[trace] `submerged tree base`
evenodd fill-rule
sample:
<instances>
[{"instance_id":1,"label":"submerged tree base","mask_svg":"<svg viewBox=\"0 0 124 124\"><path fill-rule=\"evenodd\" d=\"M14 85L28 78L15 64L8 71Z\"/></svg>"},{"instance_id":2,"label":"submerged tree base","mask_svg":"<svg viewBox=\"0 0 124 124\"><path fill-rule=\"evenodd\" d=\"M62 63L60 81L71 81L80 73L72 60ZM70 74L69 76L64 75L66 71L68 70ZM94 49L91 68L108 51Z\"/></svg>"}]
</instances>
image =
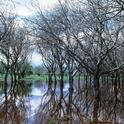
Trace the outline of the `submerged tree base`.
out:
<instances>
[{"instance_id":1,"label":"submerged tree base","mask_svg":"<svg viewBox=\"0 0 124 124\"><path fill-rule=\"evenodd\" d=\"M113 124L110 122L104 122L99 121L95 122L90 122L90 124Z\"/></svg>"}]
</instances>

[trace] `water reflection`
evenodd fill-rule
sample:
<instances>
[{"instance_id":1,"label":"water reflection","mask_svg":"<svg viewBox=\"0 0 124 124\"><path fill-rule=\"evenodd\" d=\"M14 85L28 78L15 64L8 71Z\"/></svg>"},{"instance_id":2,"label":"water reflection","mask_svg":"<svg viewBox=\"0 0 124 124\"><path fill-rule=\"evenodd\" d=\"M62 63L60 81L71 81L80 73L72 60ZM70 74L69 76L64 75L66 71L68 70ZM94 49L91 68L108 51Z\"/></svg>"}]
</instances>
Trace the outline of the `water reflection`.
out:
<instances>
[{"instance_id":1,"label":"water reflection","mask_svg":"<svg viewBox=\"0 0 124 124\"><path fill-rule=\"evenodd\" d=\"M8 92L8 94L2 94L1 98L0 109L0 124L22 124L27 123L28 120L27 119L28 112L26 104L27 100L25 99L24 94L20 93L20 90L19 90L17 86L17 89L14 90L16 91ZM19 91L19 92L15 92L18 91ZM20 95L22 96L19 96Z\"/></svg>"},{"instance_id":2,"label":"water reflection","mask_svg":"<svg viewBox=\"0 0 124 124\"><path fill-rule=\"evenodd\" d=\"M0 124L34 124L35 119L36 115L37 112L42 102L44 101L48 102L46 101L48 100L51 93L52 92L47 92L48 88L46 83L42 81L36 82L26 82L22 81L24 82L18 82L12 89L9 85L9 87L7 90L7 94L4 94L2 87L1 85L0 88ZM59 97L59 89L57 86L56 93ZM68 85L65 85L64 91L68 90ZM47 97L43 97L45 96L46 93L47 95Z\"/></svg>"},{"instance_id":3,"label":"water reflection","mask_svg":"<svg viewBox=\"0 0 124 124\"><path fill-rule=\"evenodd\" d=\"M30 107L29 108L30 102L29 97L28 95L30 91L31 93L31 87L30 87L24 82L17 82L17 83L12 86L14 87L8 86L10 87L6 88L6 92L4 92L1 94L0 95L1 102L0 105L0 124L27 124L28 122L28 118ZM1 89L2 91L2 86Z\"/></svg>"},{"instance_id":4,"label":"water reflection","mask_svg":"<svg viewBox=\"0 0 124 124\"><path fill-rule=\"evenodd\" d=\"M55 124L56 123L60 124L61 122L64 123L63 121L67 121L71 118L66 114L67 112L69 94L68 90L69 86L66 82L63 90L64 92L64 98L60 99L60 89L58 85L55 93L53 88L52 87L48 91L48 85L47 83L43 81L33 82L28 82L22 81L24 82L17 82L15 86L11 87L9 86L6 93L3 92L2 85L0 85L0 124L43 124L50 123L50 122ZM73 124L82 122L86 121L84 119L88 120L90 122L92 119L93 105L94 101L93 94L93 90L90 83L89 84L84 82L81 84L83 84L81 88L78 88L77 83L75 80L74 92L72 100L73 100L72 108ZM105 83L101 89L102 98L101 101L101 107L99 111L99 116L100 120L106 120L110 122L121 122L118 124L123 124L124 120L124 109L123 105L124 93L124 88L120 90L119 88L117 99L115 98L113 90L110 85L108 89L111 89L106 92L106 88ZM55 122L53 121L58 120Z\"/></svg>"}]
</instances>

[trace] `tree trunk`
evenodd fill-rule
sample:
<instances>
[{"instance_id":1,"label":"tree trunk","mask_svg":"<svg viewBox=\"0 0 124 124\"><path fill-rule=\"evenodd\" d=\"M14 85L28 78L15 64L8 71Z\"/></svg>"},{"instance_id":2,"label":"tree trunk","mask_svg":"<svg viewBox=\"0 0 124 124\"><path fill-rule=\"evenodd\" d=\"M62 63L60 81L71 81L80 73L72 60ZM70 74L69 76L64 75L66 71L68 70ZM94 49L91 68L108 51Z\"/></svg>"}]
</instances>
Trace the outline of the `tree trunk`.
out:
<instances>
[{"instance_id":1,"label":"tree trunk","mask_svg":"<svg viewBox=\"0 0 124 124\"><path fill-rule=\"evenodd\" d=\"M78 77L78 88L79 92L81 88L81 83L80 85L81 79L80 78L81 74L79 72Z\"/></svg>"},{"instance_id":2,"label":"tree trunk","mask_svg":"<svg viewBox=\"0 0 124 124\"><path fill-rule=\"evenodd\" d=\"M52 76L51 72L48 72L48 89L49 91L52 87Z\"/></svg>"},{"instance_id":3,"label":"tree trunk","mask_svg":"<svg viewBox=\"0 0 124 124\"><path fill-rule=\"evenodd\" d=\"M62 100L64 95L63 91L64 87L64 82L63 77L64 79L64 74L65 73L61 72L60 77L60 99Z\"/></svg>"},{"instance_id":4,"label":"tree trunk","mask_svg":"<svg viewBox=\"0 0 124 124\"><path fill-rule=\"evenodd\" d=\"M8 106L8 102L6 101L8 101L7 97L8 93L7 95L8 82L7 82L9 70L7 67L4 79L4 87L5 101L5 114L6 112L5 117L5 123L6 123L8 119L7 115L8 111L8 107L6 106Z\"/></svg>"},{"instance_id":5,"label":"tree trunk","mask_svg":"<svg viewBox=\"0 0 124 124\"><path fill-rule=\"evenodd\" d=\"M72 104L73 100L72 102L73 96L73 90L74 92L73 83L73 77L71 72L69 72L69 96L67 108L67 115L69 116L68 123L68 124L72 124Z\"/></svg>"},{"instance_id":6,"label":"tree trunk","mask_svg":"<svg viewBox=\"0 0 124 124\"><path fill-rule=\"evenodd\" d=\"M12 91L14 80L13 81L13 76L12 72L10 73L11 79L11 83L10 90Z\"/></svg>"},{"instance_id":7,"label":"tree trunk","mask_svg":"<svg viewBox=\"0 0 124 124\"><path fill-rule=\"evenodd\" d=\"M14 83L18 82L17 81L17 76L15 72L14 73Z\"/></svg>"},{"instance_id":8,"label":"tree trunk","mask_svg":"<svg viewBox=\"0 0 124 124\"><path fill-rule=\"evenodd\" d=\"M94 92L94 99L95 97L94 102L94 107L93 116L93 120L94 124L97 124L98 122L98 114L100 102L100 91L99 86L100 88L99 83L99 76L97 75L95 75L93 80Z\"/></svg>"},{"instance_id":9,"label":"tree trunk","mask_svg":"<svg viewBox=\"0 0 124 124\"><path fill-rule=\"evenodd\" d=\"M63 77L64 79L64 74L62 70L60 73L60 93L59 106L60 112L59 117L61 117L62 111L62 101L64 97L64 91L63 93L64 86L64 82Z\"/></svg>"},{"instance_id":10,"label":"tree trunk","mask_svg":"<svg viewBox=\"0 0 124 124\"><path fill-rule=\"evenodd\" d=\"M56 92L57 81L56 74L54 71L54 92Z\"/></svg>"}]
</instances>

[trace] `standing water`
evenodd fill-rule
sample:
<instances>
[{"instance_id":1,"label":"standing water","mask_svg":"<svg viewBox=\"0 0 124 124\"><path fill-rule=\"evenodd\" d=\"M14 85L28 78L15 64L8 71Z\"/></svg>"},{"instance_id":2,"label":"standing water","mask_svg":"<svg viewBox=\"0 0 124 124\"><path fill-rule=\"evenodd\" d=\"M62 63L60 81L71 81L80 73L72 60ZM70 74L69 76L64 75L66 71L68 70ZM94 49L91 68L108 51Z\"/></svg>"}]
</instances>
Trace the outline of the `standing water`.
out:
<instances>
[{"instance_id":1,"label":"standing water","mask_svg":"<svg viewBox=\"0 0 124 124\"><path fill-rule=\"evenodd\" d=\"M36 82L32 81L31 83L24 82L27 83L22 86L23 87L17 86L17 90L14 95L14 92L9 94L9 89L8 92L8 100L7 104L9 104L8 106L8 110L10 114L10 116L14 116L14 115L15 114L19 114L16 120L20 121L18 120L24 121L25 119L25 123L23 124L34 124L35 115L37 112L42 102L42 98L47 91L48 89L48 87L46 83L42 81ZM4 114L8 114L5 112L3 112L5 100L4 95L4 93L0 91L0 122L2 121L5 116ZM66 83L64 87L64 93L67 93L69 85ZM60 91L59 86L57 86L56 91L56 95L58 96L60 95ZM15 106L13 110L11 106ZM15 112L13 115L13 112L14 110ZM15 121L15 124L19 122L17 122ZM10 118L14 118L15 117L10 117ZM14 100L16 101L14 104ZM17 96L16 97L16 98L13 97ZM47 100L46 98L45 100ZM9 116L7 117L9 118ZM49 98L49 95L48 96Z\"/></svg>"}]
</instances>

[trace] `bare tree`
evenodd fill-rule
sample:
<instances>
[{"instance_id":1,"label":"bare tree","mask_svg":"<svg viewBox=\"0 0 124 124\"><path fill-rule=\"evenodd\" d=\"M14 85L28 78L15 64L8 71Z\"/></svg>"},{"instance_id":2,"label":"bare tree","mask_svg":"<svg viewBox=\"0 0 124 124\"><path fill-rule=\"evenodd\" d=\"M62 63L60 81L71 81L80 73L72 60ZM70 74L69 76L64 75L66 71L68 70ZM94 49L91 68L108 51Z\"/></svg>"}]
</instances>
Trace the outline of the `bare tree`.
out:
<instances>
[{"instance_id":1,"label":"bare tree","mask_svg":"<svg viewBox=\"0 0 124 124\"><path fill-rule=\"evenodd\" d=\"M73 5L70 0L67 5L60 3L61 4L52 11L48 13L43 13L40 9L35 19L29 20L32 25L33 35L38 38L38 42L49 46L51 50L51 53L48 52L49 55L52 55L59 68L61 77L61 97L63 97L63 77L65 70L68 70L69 80L69 84L70 88L69 92L70 98L69 96L70 101L68 106L72 103L73 89L73 77L75 74L75 70L78 71L78 68L82 68L79 70L83 70L91 75L93 79L92 82L94 94L93 96L94 100L94 103L90 110L91 112L93 108L93 120L96 124L99 120L100 112L99 114L100 107L100 103L102 98L101 87L101 79L105 74L112 75L110 74L117 75L122 71L124 66L123 58L122 54L123 48L123 11L118 11L117 1L112 5L112 1L86 0L88 1L78 1L76 6ZM115 94L117 94L116 90L117 86L115 86ZM76 70L74 66L76 64L77 68ZM67 113L70 113L69 107ZM122 3L124 1L118 1ZM73 122L68 122L71 123Z\"/></svg>"}]
</instances>

